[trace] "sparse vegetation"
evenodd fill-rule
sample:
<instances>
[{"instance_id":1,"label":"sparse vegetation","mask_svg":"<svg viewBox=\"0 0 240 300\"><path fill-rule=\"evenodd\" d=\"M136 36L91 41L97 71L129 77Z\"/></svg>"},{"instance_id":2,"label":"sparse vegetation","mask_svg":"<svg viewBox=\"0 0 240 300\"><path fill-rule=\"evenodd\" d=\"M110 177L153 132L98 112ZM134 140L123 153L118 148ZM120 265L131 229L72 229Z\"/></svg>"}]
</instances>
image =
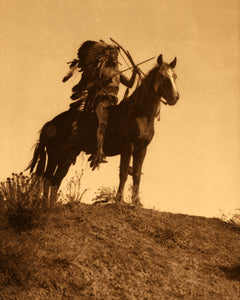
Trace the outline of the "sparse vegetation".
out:
<instances>
[{"instance_id":1,"label":"sparse vegetation","mask_svg":"<svg viewBox=\"0 0 240 300\"><path fill-rule=\"evenodd\" d=\"M115 199L117 191L117 187L116 186L112 187L102 186L97 190L96 195L92 200L94 205L98 204L111 203L115 203ZM131 201L132 185L130 185L125 196L125 202L130 203Z\"/></svg>"},{"instance_id":2,"label":"sparse vegetation","mask_svg":"<svg viewBox=\"0 0 240 300\"><path fill-rule=\"evenodd\" d=\"M43 191L44 179L33 175L31 177L23 175L23 173L17 174L12 172L12 177L3 182L0 183L0 211L2 215L5 214L8 220L8 224L16 229L21 231L30 229L38 224L38 218L47 210L46 203L48 202L43 195ZM83 169L80 173L76 172L75 176L69 179L66 187L65 194L57 194L56 197L55 206L61 205L61 202L70 204L71 205L80 203L87 189L82 191L81 186L83 174Z\"/></svg>"},{"instance_id":3,"label":"sparse vegetation","mask_svg":"<svg viewBox=\"0 0 240 300\"><path fill-rule=\"evenodd\" d=\"M164 213L149 209L135 208L128 204L119 206L114 201L116 188L101 187L94 200L98 203L103 202L107 205L89 205L81 203L85 191L80 192L82 173L75 178L71 178L67 187L68 204L60 203L47 211L42 209L42 182L26 176L13 174L12 178L1 184L0 209L0 300L15 299L43 300L62 299L147 299L238 299L240 295L240 263L239 259L240 237L240 227L235 225L239 219L239 214L230 222L225 222L219 219L212 219L176 214ZM8 225L4 223L4 213L8 219ZM21 231L12 230L13 226ZM34 220L39 226L33 226Z\"/></svg>"},{"instance_id":4,"label":"sparse vegetation","mask_svg":"<svg viewBox=\"0 0 240 300\"><path fill-rule=\"evenodd\" d=\"M232 218L230 220L232 223L240 227L240 209L237 209L238 212L233 214Z\"/></svg>"},{"instance_id":5,"label":"sparse vegetation","mask_svg":"<svg viewBox=\"0 0 240 300\"><path fill-rule=\"evenodd\" d=\"M99 188L94 199L92 199L92 200L94 204L107 203L115 203L115 200L117 189L116 187L109 187L103 186Z\"/></svg>"},{"instance_id":6,"label":"sparse vegetation","mask_svg":"<svg viewBox=\"0 0 240 300\"><path fill-rule=\"evenodd\" d=\"M84 174L84 170L82 169L80 173L76 171L75 174L76 175L72 177L68 180L65 192L63 196L63 201L72 204L77 204L81 202L83 197L87 191L89 189L86 189L82 190L82 178Z\"/></svg>"},{"instance_id":7,"label":"sparse vegetation","mask_svg":"<svg viewBox=\"0 0 240 300\"><path fill-rule=\"evenodd\" d=\"M233 225L220 220L158 212L153 210L142 209L135 209L128 205L119 207L115 204L100 205L96 206L79 203L70 209L68 205L58 206L51 210L45 225L20 234L7 227L0 229L0 299L38 299L42 300L55 299L174 299L238 299L240 294L240 265L239 261L240 231Z\"/></svg>"},{"instance_id":8,"label":"sparse vegetation","mask_svg":"<svg viewBox=\"0 0 240 300\"><path fill-rule=\"evenodd\" d=\"M236 209L237 212L233 213L231 213L225 214L225 213L221 211L221 214L220 219L224 221L225 222L227 222L233 224L235 226L239 227L240 229L240 209Z\"/></svg>"},{"instance_id":9,"label":"sparse vegetation","mask_svg":"<svg viewBox=\"0 0 240 300\"><path fill-rule=\"evenodd\" d=\"M9 224L15 228L19 230L23 230L28 229L32 227L34 222L40 214L44 206L43 195L43 180L35 176L29 177L22 174L23 173L17 174L13 173L11 178L7 178L5 182L0 182L1 207L6 213Z\"/></svg>"}]
</instances>

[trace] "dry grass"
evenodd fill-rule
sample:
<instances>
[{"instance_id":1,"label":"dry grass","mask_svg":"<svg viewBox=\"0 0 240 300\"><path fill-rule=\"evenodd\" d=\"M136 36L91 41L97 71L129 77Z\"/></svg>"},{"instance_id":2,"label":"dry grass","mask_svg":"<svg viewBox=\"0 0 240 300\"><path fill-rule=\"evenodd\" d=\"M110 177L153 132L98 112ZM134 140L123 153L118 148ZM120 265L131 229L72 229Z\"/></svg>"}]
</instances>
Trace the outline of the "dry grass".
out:
<instances>
[{"instance_id":1,"label":"dry grass","mask_svg":"<svg viewBox=\"0 0 240 300\"><path fill-rule=\"evenodd\" d=\"M94 205L107 203L108 204L113 203L111 204L115 203L115 200L117 192L117 188L116 186L112 187L102 186L99 188L95 194L97 195L92 199ZM131 203L132 187L132 185L129 185L125 194L124 197L125 202L130 203Z\"/></svg>"},{"instance_id":2,"label":"dry grass","mask_svg":"<svg viewBox=\"0 0 240 300\"><path fill-rule=\"evenodd\" d=\"M15 229L20 230L30 229L34 224L36 220L39 216L44 207L43 192L43 180L35 176L29 177L22 174L23 173L17 174L13 173L11 178L7 178L5 182L0 182L0 189L1 205L0 205L2 212L6 214L9 225L13 226Z\"/></svg>"},{"instance_id":3,"label":"dry grass","mask_svg":"<svg viewBox=\"0 0 240 300\"><path fill-rule=\"evenodd\" d=\"M224 222L228 222L234 225L235 226L240 228L240 209L236 209L236 212L234 213L225 214L224 212L221 212L221 220L226 221Z\"/></svg>"},{"instance_id":4,"label":"dry grass","mask_svg":"<svg viewBox=\"0 0 240 300\"><path fill-rule=\"evenodd\" d=\"M158 212L153 210L141 209L135 209L129 205L119 206L115 204L99 205L80 204L60 206L42 214L39 220L39 226L29 231L18 233L2 223L0 234L0 299L133 299L239 299L240 293L240 231L238 227L220 220Z\"/></svg>"},{"instance_id":5,"label":"dry grass","mask_svg":"<svg viewBox=\"0 0 240 300\"><path fill-rule=\"evenodd\" d=\"M94 205L100 204L103 203L115 203L115 197L117 192L117 188L115 187L108 187L104 186L100 188L99 188L94 199L92 199Z\"/></svg>"},{"instance_id":6,"label":"dry grass","mask_svg":"<svg viewBox=\"0 0 240 300\"><path fill-rule=\"evenodd\" d=\"M63 197L62 201L66 203L67 202L71 203L72 204L77 204L81 202L84 196L88 189L86 189L82 190L82 179L84 174L84 170L82 168L81 172L76 171L75 174L76 175L72 177L68 180L65 192L62 196Z\"/></svg>"}]
</instances>

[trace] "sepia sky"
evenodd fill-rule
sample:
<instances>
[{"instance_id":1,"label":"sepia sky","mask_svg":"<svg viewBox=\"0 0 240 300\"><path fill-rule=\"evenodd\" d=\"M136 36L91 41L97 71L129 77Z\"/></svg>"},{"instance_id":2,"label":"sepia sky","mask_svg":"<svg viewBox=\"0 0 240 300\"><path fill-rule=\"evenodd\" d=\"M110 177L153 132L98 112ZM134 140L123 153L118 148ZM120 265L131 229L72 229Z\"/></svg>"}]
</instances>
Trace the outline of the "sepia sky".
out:
<instances>
[{"instance_id":1,"label":"sepia sky","mask_svg":"<svg viewBox=\"0 0 240 300\"><path fill-rule=\"evenodd\" d=\"M161 121L155 124L155 136L149 147L143 167L143 175L140 189L144 207L150 208L154 207L160 210L206 216L219 216L219 210L230 211L240 207L240 15L240 2L236 0L153 0L83 0L43 0L39 1L23 0L9 0L0 2L1 25L0 30L1 45L0 52L0 91L1 95L0 128L1 145L0 150L1 167L0 172L0 179L4 180L14 172L20 172L25 168L32 157L33 152L31 148L38 139L38 133L43 124L62 111L68 109L72 86L80 79L76 76L65 83L61 83L68 67L66 63L76 57L77 50L81 43L88 39L95 40L103 39L107 42L111 36L129 50L135 61L139 62L162 53L165 61L170 62L176 55L178 60L176 70L178 76L177 83L180 94L180 101L173 107L161 106ZM90 189L88 198L92 197L100 185L111 186L118 184L119 157L109 158L109 163L102 166L100 171L93 172L87 167L84 176L83 186ZM82 162L79 158L77 165L71 169L69 176L82 167ZM146 72L154 66L154 61L145 64L142 69Z\"/></svg>"}]
</instances>

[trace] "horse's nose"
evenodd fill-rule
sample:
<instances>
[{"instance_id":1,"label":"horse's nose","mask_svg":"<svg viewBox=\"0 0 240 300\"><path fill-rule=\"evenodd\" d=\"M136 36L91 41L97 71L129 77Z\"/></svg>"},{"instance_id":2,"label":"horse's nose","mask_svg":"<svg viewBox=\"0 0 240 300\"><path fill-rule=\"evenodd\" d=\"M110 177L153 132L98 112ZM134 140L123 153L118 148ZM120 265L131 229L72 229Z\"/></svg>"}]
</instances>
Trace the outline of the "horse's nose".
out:
<instances>
[{"instance_id":1,"label":"horse's nose","mask_svg":"<svg viewBox=\"0 0 240 300\"><path fill-rule=\"evenodd\" d=\"M180 99L179 98L179 93L177 91L176 100Z\"/></svg>"}]
</instances>

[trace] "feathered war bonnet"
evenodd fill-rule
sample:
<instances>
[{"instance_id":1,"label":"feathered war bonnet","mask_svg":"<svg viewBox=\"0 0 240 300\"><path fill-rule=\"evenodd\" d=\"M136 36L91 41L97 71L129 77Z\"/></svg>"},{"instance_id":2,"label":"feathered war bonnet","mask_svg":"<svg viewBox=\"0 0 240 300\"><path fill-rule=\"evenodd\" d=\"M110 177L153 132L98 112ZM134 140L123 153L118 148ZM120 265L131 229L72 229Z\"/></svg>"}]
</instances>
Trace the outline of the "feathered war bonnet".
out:
<instances>
[{"instance_id":1,"label":"feathered war bonnet","mask_svg":"<svg viewBox=\"0 0 240 300\"><path fill-rule=\"evenodd\" d=\"M90 76L101 75L102 70L107 62L111 61L117 63L118 59L119 48L115 46L106 44L104 41L97 42L88 40L83 43L80 47L78 51L78 59L74 59L70 64L70 69L64 78L63 82L67 81L75 72L77 70L80 72L84 72Z\"/></svg>"}]
</instances>

